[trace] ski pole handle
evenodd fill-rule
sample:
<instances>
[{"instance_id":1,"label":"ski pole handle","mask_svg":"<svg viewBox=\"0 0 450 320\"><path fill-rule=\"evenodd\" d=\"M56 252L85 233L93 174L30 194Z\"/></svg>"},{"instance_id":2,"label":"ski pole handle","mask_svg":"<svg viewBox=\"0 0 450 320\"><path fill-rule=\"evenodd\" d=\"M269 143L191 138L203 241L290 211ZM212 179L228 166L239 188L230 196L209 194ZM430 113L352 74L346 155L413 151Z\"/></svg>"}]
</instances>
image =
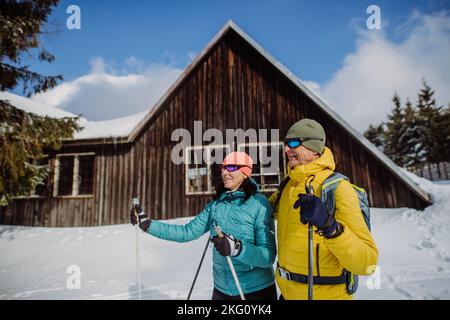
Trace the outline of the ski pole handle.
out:
<instances>
[{"instance_id":1,"label":"ski pole handle","mask_svg":"<svg viewBox=\"0 0 450 320\"><path fill-rule=\"evenodd\" d=\"M314 189L312 185L313 180L314 180L315 176L314 175L309 177L308 177L305 182L305 190L308 195L313 196L314 194ZM311 177L312 179L310 179Z\"/></svg>"},{"instance_id":2,"label":"ski pole handle","mask_svg":"<svg viewBox=\"0 0 450 320\"><path fill-rule=\"evenodd\" d=\"M217 223L215 219L214 218L211 222L211 226L213 227L217 234L220 238L224 237L224 235L220 227Z\"/></svg>"},{"instance_id":3,"label":"ski pole handle","mask_svg":"<svg viewBox=\"0 0 450 320\"><path fill-rule=\"evenodd\" d=\"M139 221L139 212L138 214L139 206L139 199L136 197L132 199L132 203L134 211L134 214L137 220L135 221Z\"/></svg>"},{"instance_id":4,"label":"ski pole handle","mask_svg":"<svg viewBox=\"0 0 450 320\"><path fill-rule=\"evenodd\" d=\"M217 232L218 237L223 238L224 236L224 234L223 234L221 229L220 226L216 226L215 228L216 234Z\"/></svg>"},{"instance_id":5,"label":"ski pole handle","mask_svg":"<svg viewBox=\"0 0 450 320\"><path fill-rule=\"evenodd\" d=\"M312 185L310 184L306 187L306 191L308 195L313 196L314 194L314 189Z\"/></svg>"}]
</instances>

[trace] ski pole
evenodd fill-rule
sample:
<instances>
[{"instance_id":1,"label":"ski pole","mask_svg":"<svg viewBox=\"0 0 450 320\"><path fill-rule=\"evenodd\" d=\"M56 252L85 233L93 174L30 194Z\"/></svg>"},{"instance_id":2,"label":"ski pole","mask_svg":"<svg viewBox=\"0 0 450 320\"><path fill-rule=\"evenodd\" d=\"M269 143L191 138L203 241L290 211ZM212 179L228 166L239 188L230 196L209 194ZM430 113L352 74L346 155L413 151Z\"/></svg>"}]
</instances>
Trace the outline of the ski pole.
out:
<instances>
[{"instance_id":1,"label":"ski pole","mask_svg":"<svg viewBox=\"0 0 450 320\"><path fill-rule=\"evenodd\" d=\"M233 264L231 260L230 256L226 256L227 261L231 271L238 290L241 298L241 300L246 300L244 295L238 278ZM215 226L216 233L217 233L220 238L224 237L224 236L219 226Z\"/></svg>"},{"instance_id":2,"label":"ski pole","mask_svg":"<svg viewBox=\"0 0 450 320\"><path fill-rule=\"evenodd\" d=\"M138 227L139 219L139 215L138 210L139 206L139 202L138 198L133 198L132 201L135 216L138 223L136 223L135 228L136 251L136 256L137 274L138 294L138 299L142 301L141 287L141 283L140 262L140 244L139 225Z\"/></svg>"},{"instance_id":3,"label":"ski pole","mask_svg":"<svg viewBox=\"0 0 450 320\"><path fill-rule=\"evenodd\" d=\"M313 228L311 223L308 223L308 300L313 300ZM313 196L314 192L314 190L311 184L312 180L314 180L314 175L313 178L305 189L309 195Z\"/></svg>"},{"instance_id":4,"label":"ski pole","mask_svg":"<svg viewBox=\"0 0 450 320\"><path fill-rule=\"evenodd\" d=\"M313 230L312 225L310 222L308 225L308 300L313 300Z\"/></svg>"},{"instance_id":5,"label":"ski pole","mask_svg":"<svg viewBox=\"0 0 450 320\"><path fill-rule=\"evenodd\" d=\"M187 300L190 300L191 294L193 290L195 284L200 270L206 253L207 251L210 240L208 236L208 239L205 247L199 264L197 270L192 284L188 295Z\"/></svg>"}]
</instances>

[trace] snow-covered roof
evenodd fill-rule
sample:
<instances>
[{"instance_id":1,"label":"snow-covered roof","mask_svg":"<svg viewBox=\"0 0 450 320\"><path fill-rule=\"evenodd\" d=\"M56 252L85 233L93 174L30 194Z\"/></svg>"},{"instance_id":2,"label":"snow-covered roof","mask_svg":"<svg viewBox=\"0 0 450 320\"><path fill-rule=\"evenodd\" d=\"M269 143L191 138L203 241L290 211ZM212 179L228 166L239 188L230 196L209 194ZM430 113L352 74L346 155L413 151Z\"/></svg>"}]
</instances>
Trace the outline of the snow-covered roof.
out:
<instances>
[{"instance_id":1,"label":"snow-covered roof","mask_svg":"<svg viewBox=\"0 0 450 320\"><path fill-rule=\"evenodd\" d=\"M79 123L83 128L81 131L74 134L73 140L127 137L136 126L147 113L147 111L116 119L101 121L91 121L81 117ZM33 113L40 116L48 116L53 118L76 117L77 115L63 110L57 107L50 106L26 97L21 96L8 92L0 92L0 100L6 100L15 107L24 111Z\"/></svg>"},{"instance_id":2,"label":"snow-covered roof","mask_svg":"<svg viewBox=\"0 0 450 320\"><path fill-rule=\"evenodd\" d=\"M0 100L6 100L12 105L17 108L26 112L33 113L39 116L46 116L54 118L72 117L76 117L77 115L63 110L59 108L53 107L26 97L21 96L8 92L4 91L0 91Z\"/></svg>"},{"instance_id":3,"label":"snow-covered roof","mask_svg":"<svg viewBox=\"0 0 450 320\"><path fill-rule=\"evenodd\" d=\"M85 139L108 138L127 137L147 113L146 111L129 116L110 120L100 121L88 121L82 124L84 128L79 132L74 135L75 140L81 139Z\"/></svg>"}]
</instances>

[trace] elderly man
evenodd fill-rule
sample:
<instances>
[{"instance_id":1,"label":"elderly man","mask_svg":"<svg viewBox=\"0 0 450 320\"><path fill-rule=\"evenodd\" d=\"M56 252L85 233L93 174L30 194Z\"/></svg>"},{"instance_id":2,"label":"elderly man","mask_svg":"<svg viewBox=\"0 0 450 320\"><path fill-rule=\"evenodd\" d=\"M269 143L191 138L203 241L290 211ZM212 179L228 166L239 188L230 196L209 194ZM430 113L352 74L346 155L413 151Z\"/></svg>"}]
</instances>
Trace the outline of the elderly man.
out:
<instances>
[{"instance_id":1,"label":"elderly man","mask_svg":"<svg viewBox=\"0 0 450 320\"><path fill-rule=\"evenodd\" d=\"M288 172L287 183L270 197L270 201L275 207L275 218L277 219L278 261L276 280L281 292L280 299L308 299L308 224L313 225L313 255L314 259L313 270L313 299L351 299L354 292L354 275L365 275L373 272L378 258L378 251L362 214L357 194L348 180L342 178L334 192L335 208L334 214L327 212L321 198L322 183L335 171L335 163L331 150L325 146L325 131L319 123L310 119L301 119L290 128L285 139L285 150L288 160Z\"/></svg>"}]
</instances>

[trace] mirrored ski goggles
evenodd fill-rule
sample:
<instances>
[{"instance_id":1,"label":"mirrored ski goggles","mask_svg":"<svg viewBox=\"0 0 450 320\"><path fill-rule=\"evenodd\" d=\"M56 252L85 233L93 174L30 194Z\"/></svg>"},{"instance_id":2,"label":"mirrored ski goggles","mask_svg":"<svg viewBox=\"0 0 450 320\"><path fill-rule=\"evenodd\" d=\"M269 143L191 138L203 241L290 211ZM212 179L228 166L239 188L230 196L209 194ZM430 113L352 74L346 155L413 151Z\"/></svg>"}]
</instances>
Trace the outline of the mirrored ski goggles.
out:
<instances>
[{"instance_id":1,"label":"mirrored ski goggles","mask_svg":"<svg viewBox=\"0 0 450 320\"><path fill-rule=\"evenodd\" d=\"M284 144L288 146L290 148L296 148L302 145L304 141L315 140L323 141L323 139L321 138L309 137L307 138L288 138L284 140Z\"/></svg>"},{"instance_id":2,"label":"mirrored ski goggles","mask_svg":"<svg viewBox=\"0 0 450 320\"><path fill-rule=\"evenodd\" d=\"M243 165L239 165L229 164L227 165L221 165L221 170L224 171L222 170L227 170L229 172L234 172L238 170L243 167L247 167L251 168L249 166Z\"/></svg>"}]
</instances>

